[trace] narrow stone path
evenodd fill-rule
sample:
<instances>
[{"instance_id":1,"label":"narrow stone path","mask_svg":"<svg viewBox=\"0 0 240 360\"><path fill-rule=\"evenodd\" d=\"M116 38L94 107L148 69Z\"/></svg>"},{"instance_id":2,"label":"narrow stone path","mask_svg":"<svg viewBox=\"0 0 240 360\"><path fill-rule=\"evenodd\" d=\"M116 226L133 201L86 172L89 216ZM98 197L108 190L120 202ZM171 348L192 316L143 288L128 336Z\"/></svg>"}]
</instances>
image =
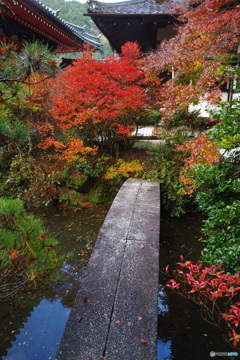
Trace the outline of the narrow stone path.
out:
<instances>
[{"instance_id":1,"label":"narrow stone path","mask_svg":"<svg viewBox=\"0 0 240 360\"><path fill-rule=\"evenodd\" d=\"M55 360L156 360L157 336L157 308L158 286L159 243L160 229L160 194L159 183L143 181L136 179L129 179L123 184L110 208L100 232L68 321Z\"/></svg>"}]
</instances>

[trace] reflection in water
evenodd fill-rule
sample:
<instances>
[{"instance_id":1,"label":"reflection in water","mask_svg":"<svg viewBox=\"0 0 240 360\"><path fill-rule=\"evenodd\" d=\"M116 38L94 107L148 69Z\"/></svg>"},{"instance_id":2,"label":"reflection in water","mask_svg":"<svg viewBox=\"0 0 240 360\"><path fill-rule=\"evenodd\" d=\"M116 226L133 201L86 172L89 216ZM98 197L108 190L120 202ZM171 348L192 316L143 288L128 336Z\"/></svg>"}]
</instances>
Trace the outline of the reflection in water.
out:
<instances>
[{"instance_id":1,"label":"reflection in water","mask_svg":"<svg viewBox=\"0 0 240 360\"><path fill-rule=\"evenodd\" d=\"M108 210L107 208L97 207L80 212L68 211L57 211L45 214L44 218L48 228L61 244L62 253L73 252L73 256L67 259L62 268L62 278L56 283L54 288L23 293L16 299L21 306L0 305L0 359L5 360L50 360L54 359L71 307L74 301L77 289L101 226ZM210 351L221 352L233 351L228 344L224 342L218 329L208 324L202 320L195 305L174 293L164 286L169 279L161 271L169 264L174 268L181 254L188 260L197 260L199 256L202 245L198 240L200 236L200 217L196 214L190 213L178 219L161 219L160 272L160 279L158 305L158 360L205 360L210 359Z\"/></svg>"},{"instance_id":2,"label":"reflection in water","mask_svg":"<svg viewBox=\"0 0 240 360\"><path fill-rule=\"evenodd\" d=\"M159 332L158 336L157 349L157 359L160 360L168 360L172 359L171 352L171 348L172 344L171 337L167 332L161 333ZM159 286L158 303L158 319L159 323L168 323L169 309L167 295L164 286L160 284ZM158 328L161 329L161 327Z\"/></svg>"},{"instance_id":3,"label":"reflection in water","mask_svg":"<svg viewBox=\"0 0 240 360\"><path fill-rule=\"evenodd\" d=\"M169 308L167 300L167 297L164 286L160 284L159 286L158 301L158 315L160 316L164 316L169 312Z\"/></svg>"},{"instance_id":4,"label":"reflection in water","mask_svg":"<svg viewBox=\"0 0 240 360\"><path fill-rule=\"evenodd\" d=\"M169 264L172 269L176 268L176 264L180 259L180 255L184 256L185 260L190 260L197 261L203 246L198 240L200 237L201 219L199 215L194 213L188 213L180 218L168 219L161 219L160 261L159 311L158 318L158 353L157 360L205 360L210 359L210 352L231 352L232 350L224 340L218 328L204 321L199 314L199 308L189 300L185 299L164 286L169 279L162 270Z\"/></svg>"},{"instance_id":5,"label":"reflection in water","mask_svg":"<svg viewBox=\"0 0 240 360\"><path fill-rule=\"evenodd\" d=\"M62 267L60 280L56 281L54 288L25 292L16 297L16 302L14 306L5 304L0 306L0 359L5 360L47 360L54 359L59 343L73 303L83 274L87 263L95 243L98 233L108 211L108 207L102 207L98 206L78 212L58 210L39 214L52 235L59 241L62 253L72 252L74 256L68 257Z\"/></svg>"},{"instance_id":6,"label":"reflection in water","mask_svg":"<svg viewBox=\"0 0 240 360\"><path fill-rule=\"evenodd\" d=\"M163 342L162 339L158 338L157 343L157 359L165 360L169 360L173 359L172 355L171 354L171 348L172 344L170 340L169 341Z\"/></svg>"},{"instance_id":7,"label":"reflection in water","mask_svg":"<svg viewBox=\"0 0 240 360\"><path fill-rule=\"evenodd\" d=\"M59 339L61 339L65 324L68 318L70 312L70 308L64 308L61 304L60 299L56 299L51 302L49 300L43 299L31 314L13 343L11 348L8 351L8 355L2 359L15 360L20 360L35 359L39 360L48 359L54 359L54 356Z\"/></svg>"}]
</instances>

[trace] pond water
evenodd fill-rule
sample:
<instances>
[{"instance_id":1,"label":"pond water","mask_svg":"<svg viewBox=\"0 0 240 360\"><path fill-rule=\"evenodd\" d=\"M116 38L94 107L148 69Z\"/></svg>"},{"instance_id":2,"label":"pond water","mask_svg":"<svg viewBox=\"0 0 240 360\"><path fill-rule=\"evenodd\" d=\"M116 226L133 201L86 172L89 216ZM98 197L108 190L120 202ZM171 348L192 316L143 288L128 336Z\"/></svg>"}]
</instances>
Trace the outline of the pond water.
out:
<instances>
[{"instance_id":1,"label":"pond water","mask_svg":"<svg viewBox=\"0 0 240 360\"><path fill-rule=\"evenodd\" d=\"M5 360L50 360L54 359L61 338L82 277L99 232L106 215L109 207L98 206L80 211L61 210L42 212L36 215L40 215L52 235L59 241L62 253L72 252L73 256L67 259L62 268L61 280L56 283L54 289L42 289L35 291L21 293L17 301L18 305L14 306L10 306L1 304L0 309L0 359Z\"/></svg>"},{"instance_id":2,"label":"pond water","mask_svg":"<svg viewBox=\"0 0 240 360\"><path fill-rule=\"evenodd\" d=\"M201 237L200 231L201 227L201 218L198 213L190 212L179 218L161 218L160 264L160 279L158 305L158 351L157 360L204 360L211 359L210 352L230 352L234 351L223 338L218 328L204 321L200 315L198 307L189 300L184 298L164 286L169 279L162 270L169 264L173 269L176 268L175 264L180 261L180 254L187 260L198 261L203 244L197 240ZM224 356L223 360L230 357Z\"/></svg>"},{"instance_id":3,"label":"pond water","mask_svg":"<svg viewBox=\"0 0 240 360\"><path fill-rule=\"evenodd\" d=\"M25 293L19 295L21 306L15 306L0 305L0 360L53 360L63 333L79 284L99 231L109 207L102 207L98 206L78 212L58 210L41 214L49 230L59 240L63 254L72 250L73 256L67 260L62 268L63 276L53 289L42 289ZM200 235L200 216L195 213L189 213L182 217L174 219L161 218L160 274L159 297L158 353L157 360L205 360L210 359L210 351L221 352L233 351L222 338L218 329L208 324L202 320L195 305L180 297L164 287L168 280L161 270L168 264L172 265L176 263L182 254L186 259L196 260L199 256L202 246L198 239Z\"/></svg>"}]
</instances>

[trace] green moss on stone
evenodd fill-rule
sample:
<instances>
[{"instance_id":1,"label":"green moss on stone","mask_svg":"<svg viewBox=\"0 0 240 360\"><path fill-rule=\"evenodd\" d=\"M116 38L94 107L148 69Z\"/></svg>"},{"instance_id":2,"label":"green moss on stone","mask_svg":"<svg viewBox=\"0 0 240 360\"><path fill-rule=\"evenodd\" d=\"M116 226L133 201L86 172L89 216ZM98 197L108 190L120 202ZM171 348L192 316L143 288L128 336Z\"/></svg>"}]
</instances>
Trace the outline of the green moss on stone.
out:
<instances>
[{"instance_id":1,"label":"green moss on stone","mask_svg":"<svg viewBox=\"0 0 240 360\"><path fill-rule=\"evenodd\" d=\"M119 183L118 185L113 185L106 181L107 182L99 182L93 186L89 192L88 200L93 203L96 204L107 204L112 203L120 187Z\"/></svg>"},{"instance_id":2,"label":"green moss on stone","mask_svg":"<svg viewBox=\"0 0 240 360\"><path fill-rule=\"evenodd\" d=\"M66 186L71 189L73 189L81 193L87 193L90 189L92 185L92 179L90 178L86 175L76 175L69 177L69 179L67 181Z\"/></svg>"}]
</instances>

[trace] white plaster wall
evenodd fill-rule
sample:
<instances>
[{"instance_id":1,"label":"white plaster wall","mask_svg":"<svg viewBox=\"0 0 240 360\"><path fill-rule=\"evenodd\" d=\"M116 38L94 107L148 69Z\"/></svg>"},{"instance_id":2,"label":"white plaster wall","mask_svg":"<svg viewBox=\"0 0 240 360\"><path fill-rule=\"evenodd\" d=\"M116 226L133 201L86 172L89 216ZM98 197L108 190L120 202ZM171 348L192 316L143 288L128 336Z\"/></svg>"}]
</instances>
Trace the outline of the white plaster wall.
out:
<instances>
[{"instance_id":1,"label":"white plaster wall","mask_svg":"<svg viewBox=\"0 0 240 360\"><path fill-rule=\"evenodd\" d=\"M190 111L196 110L200 110L200 116L207 117L209 117L209 114L207 110L212 110L216 109L216 106L212 106L206 101L202 101L200 104L196 105L190 105L189 108ZM222 97L222 101L226 102L228 98L228 93L226 92L222 92L221 99ZM233 99L235 99L239 97L240 95L239 93L235 93L234 95L233 93Z\"/></svg>"},{"instance_id":2,"label":"white plaster wall","mask_svg":"<svg viewBox=\"0 0 240 360\"><path fill-rule=\"evenodd\" d=\"M137 132L137 135L140 136L152 136L153 134L154 126L142 126L144 127L140 127ZM133 135L136 135L136 131L135 132L134 130Z\"/></svg>"}]
</instances>

